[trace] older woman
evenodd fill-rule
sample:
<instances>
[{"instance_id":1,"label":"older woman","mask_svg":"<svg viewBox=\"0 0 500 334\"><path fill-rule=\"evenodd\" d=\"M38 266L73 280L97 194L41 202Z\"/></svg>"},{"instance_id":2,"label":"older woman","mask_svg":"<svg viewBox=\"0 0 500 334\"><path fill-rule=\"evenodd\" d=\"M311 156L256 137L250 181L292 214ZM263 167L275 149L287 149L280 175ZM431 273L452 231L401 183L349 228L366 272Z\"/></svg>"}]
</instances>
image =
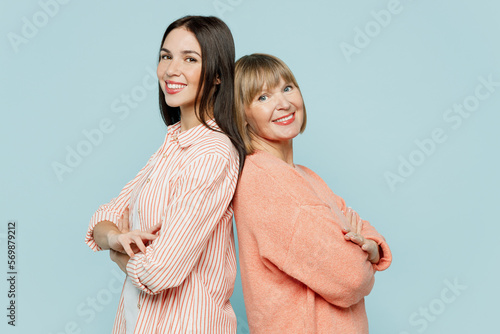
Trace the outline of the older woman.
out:
<instances>
[{"instance_id":1,"label":"older woman","mask_svg":"<svg viewBox=\"0 0 500 334\"><path fill-rule=\"evenodd\" d=\"M243 289L249 325L252 333L368 333L368 325L363 298L373 289L375 271L387 269L391 261L391 253L383 237L367 222L360 219L356 212L346 206L343 199L333 193L321 178L306 167L294 164L292 140L305 129L306 113L299 87L291 71L280 59L269 55L254 54L242 57L236 64L235 77L235 97L238 125L248 153L233 202L238 233L240 263Z\"/></svg>"}]
</instances>

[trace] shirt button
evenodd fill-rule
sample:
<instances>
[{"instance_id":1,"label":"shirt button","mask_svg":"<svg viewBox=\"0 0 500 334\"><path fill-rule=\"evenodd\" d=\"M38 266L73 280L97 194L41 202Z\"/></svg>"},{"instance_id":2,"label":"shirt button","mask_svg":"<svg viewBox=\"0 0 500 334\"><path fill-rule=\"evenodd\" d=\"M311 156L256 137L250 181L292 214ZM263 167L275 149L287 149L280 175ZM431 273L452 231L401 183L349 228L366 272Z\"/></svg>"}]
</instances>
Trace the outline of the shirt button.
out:
<instances>
[{"instance_id":1,"label":"shirt button","mask_svg":"<svg viewBox=\"0 0 500 334\"><path fill-rule=\"evenodd\" d=\"M139 302L137 304L137 308L140 309L140 305L141 306Z\"/></svg>"},{"instance_id":2,"label":"shirt button","mask_svg":"<svg viewBox=\"0 0 500 334\"><path fill-rule=\"evenodd\" d=\"M141 211L139 208L137 211L140 215Z\"/></svg>"},{"instance_id":3,"label":"shirt button","mask_svg":"<svg viewBox=\"0 0 500 334\"><path fill-rule=\"evenodd\" d=\"M150 182L150 178L148 178L146 182L148 182L146 183Z\"/></svg>"}]
</instances>

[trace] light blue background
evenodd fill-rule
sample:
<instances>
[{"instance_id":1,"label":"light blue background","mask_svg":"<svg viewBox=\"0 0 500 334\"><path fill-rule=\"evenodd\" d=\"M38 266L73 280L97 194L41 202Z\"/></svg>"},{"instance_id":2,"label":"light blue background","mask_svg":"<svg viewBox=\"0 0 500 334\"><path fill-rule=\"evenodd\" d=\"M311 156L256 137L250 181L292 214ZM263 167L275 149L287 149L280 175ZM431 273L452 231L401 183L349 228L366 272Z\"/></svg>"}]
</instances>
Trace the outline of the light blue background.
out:
<instances>
[{"instance_id":1,"label":"light blue background","mask_svg":"<svg viewBox=\"0 0 500 334\"><path fill-rule=\"evenodd\" d=\"M41 3L55 3L50 0L2 1L0 12L1 84L0 89L2 158L0 228L1 267L7 272L6 241L8 219L18 220L18 308L16 328L7 325L7 277L1 279L2 333L110 333L121 285L106 252L94 254L83 242L89 218L99 205L116 196L127 181L131 179L163 141L165 130L158 111L154 78L159 43L167 24L186 14L218 15L230 26L236 43L237 57L254 52L271 53L281 58L292 68L302 89L308 113L308 130L295 141L295 161L313 169L364 218L369 220L388 240L395 258L388 271L377 273L375 287L366 300L371 333L490 333L497 329L499 288L498 219L500 86L478 88L483 95L490 92L460 124L444 119L454 104L471 103L482 78L500 83L500 3L494 0L272 1L267 0L165 1L72 1L44 10ZM84 132L94 129L107 118L111 128L70 171L57 177L52 164L65 163L69 148L76 149L86 138ZM239 278L231 301L239 319L239 333L248 333ZM422 153L415 141L426 142L436 128L441 130L443 142L427 146L428 154ZM13 34L23 38L23 26L37 21L38 32L24 28L25 40L19 44L12 42ZM374 18L389 7L395 12L381 24ZM389 172L396 176L399 168L404 175L391 187L385 175ZM138 104L124 108L123 96L134 94ZM346 57L340 46L357 46L359 52ZM417 166L405 172L400 159L412 160ZM358 31L368 29L369 45L363 45ZM449 283L460 286L458 290L446 290Z\"/></svg>"}]
</instances>

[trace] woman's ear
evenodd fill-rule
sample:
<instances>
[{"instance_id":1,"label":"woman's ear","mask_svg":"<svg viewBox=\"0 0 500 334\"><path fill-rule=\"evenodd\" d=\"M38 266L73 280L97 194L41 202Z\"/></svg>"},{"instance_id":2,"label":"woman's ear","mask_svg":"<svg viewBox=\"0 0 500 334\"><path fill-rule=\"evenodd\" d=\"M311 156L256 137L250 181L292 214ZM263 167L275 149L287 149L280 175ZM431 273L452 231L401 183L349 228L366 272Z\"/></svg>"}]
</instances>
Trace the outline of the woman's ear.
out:
<instances>
[{"instance_id":1,"label":"woman's ear","mask_svg":"<svg viewBox=\"0 0 500 334\"><path fill-rule=\"evenodd\" d=\"M220 76L217 76L214 82L215 85L219 85L221 82L220 78L218 77Z\"/></svg>"}]
</instances>

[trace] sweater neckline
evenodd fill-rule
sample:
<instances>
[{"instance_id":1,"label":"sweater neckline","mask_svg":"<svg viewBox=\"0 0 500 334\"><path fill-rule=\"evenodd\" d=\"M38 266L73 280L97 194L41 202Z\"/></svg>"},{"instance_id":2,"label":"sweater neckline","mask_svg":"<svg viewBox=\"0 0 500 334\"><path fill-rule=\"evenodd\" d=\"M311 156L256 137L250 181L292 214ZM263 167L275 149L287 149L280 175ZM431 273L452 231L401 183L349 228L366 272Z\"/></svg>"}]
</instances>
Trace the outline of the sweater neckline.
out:
<instances>
[{"instance_id":1,"label":"sweater neckline","mask_svg":"<svg viewBox=\"0 0 500 334\"><path fill-rule=\"evenodd\" d=\"M256 149L252 155L257 154L271 157L274 160L284 165L293 170L295 170L301 172L302 170L301 165L295 164L295 162L293 166L287 163L281 159L277 157L269 152L262 150Z\"/></svg>"}]
</instances>

